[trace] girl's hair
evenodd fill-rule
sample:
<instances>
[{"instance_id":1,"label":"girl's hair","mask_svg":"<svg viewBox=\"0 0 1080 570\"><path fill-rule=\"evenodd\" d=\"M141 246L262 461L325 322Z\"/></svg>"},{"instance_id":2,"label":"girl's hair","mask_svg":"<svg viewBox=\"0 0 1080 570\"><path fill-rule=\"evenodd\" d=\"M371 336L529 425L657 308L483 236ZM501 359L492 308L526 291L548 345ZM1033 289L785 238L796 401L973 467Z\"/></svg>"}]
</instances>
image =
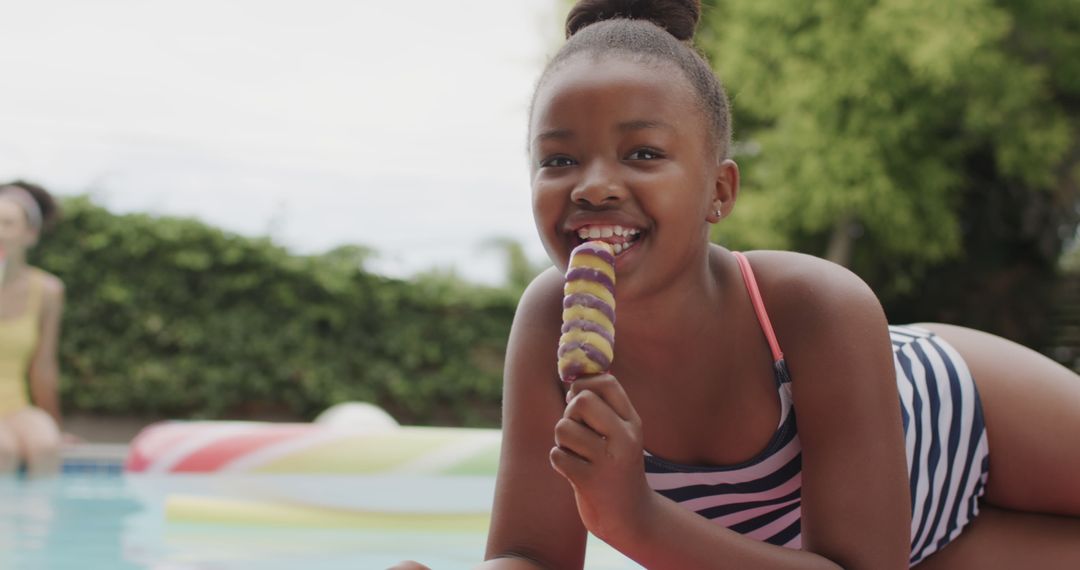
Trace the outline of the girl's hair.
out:
<instances>
[{"instance_id":1,"label":"girl's hair","mask_svg":"<svg viewBox=\"0 0 1080 570\"><path fill-rule=\"evenodd\" d=\"M718 78L703 56L692 47L693 36L701 14L701 0L579 0L569 13L566 22L567 41L547 65L538 82L535 94L554 70L574 56L580 54L602 55L610 53L621 53L653 60L673 63L683 72L695 90L703 110L709 118L709 134L719 154L726 158L731 145L731 122L728 98Z\"/></svg>"},{"instance_id":2,"label":"girl's hair","mask_svg":"<svg viewBox=\"0 0 1080 570\"><path fill-rule=\"evenodd\" d=\"M0 188L9 187L16 187L28 192L38 205L42 214L42 232L49 230L54 226L60 215L60 210L57 203L50 193L41 186L21 180L16 180L10 182L0 183Z\"/></svg>"}]
</instances>

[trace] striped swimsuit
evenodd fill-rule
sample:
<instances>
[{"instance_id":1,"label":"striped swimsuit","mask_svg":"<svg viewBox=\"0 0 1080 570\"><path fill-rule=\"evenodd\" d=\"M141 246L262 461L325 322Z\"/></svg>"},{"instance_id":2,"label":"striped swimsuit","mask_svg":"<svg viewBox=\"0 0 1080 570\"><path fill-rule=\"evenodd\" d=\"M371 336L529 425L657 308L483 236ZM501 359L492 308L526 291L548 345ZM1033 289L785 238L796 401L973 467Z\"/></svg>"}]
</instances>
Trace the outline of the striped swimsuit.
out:
<instances>
[{"instance_id":1,"label":"striped swimsuit","mask_svg":"<svg viewBox=\"0 0 1080 570\"><path fill-rule=\"evenodd\" d=\"M891 326L890 330L902 413L910 483L912 516L910 563L911 567L951 541L978 514L978 499L984 492L988 470L988 446L980 402L972 377L960 355L941 338L922 328ZM749 461L733 466L692 466L673 463L647 453L645 459L646 480L654 491L713 521L746 536L777 545L801 549L801 449L791 391L791 381L746 257L736 253L746 286L773 354L782 412L778 428L765 450Z\"/></svg>"}]
</instances>

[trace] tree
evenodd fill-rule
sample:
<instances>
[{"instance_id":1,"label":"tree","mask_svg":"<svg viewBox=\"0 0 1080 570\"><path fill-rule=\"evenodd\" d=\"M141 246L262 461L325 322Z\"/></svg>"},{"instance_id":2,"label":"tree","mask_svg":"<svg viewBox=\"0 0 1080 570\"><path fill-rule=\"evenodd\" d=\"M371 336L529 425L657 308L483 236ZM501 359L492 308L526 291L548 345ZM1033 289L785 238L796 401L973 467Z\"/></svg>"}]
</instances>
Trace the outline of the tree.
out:
<instances>
[{"instance_id":1,"label":"tree","mask_svg":"<svg viewBox=\"0 0 1080 570\"><path fill-rule=\"evenodd\" d=\"M735 112L736 157L743 168L744 182L736 215L717 228L715 238L736 248L785 247L825 256L852 268L876 288L894 320L941 319L975 325L1033 344L1046 307L1041 303L1066 241L1076 234L1080 186L1080 4L1072 0L1044 0L1034 3L1017 0L824 0L802 3L749 0L718 0L705 10L698 41L726 82Z\"/></svg>"}]
</instances>

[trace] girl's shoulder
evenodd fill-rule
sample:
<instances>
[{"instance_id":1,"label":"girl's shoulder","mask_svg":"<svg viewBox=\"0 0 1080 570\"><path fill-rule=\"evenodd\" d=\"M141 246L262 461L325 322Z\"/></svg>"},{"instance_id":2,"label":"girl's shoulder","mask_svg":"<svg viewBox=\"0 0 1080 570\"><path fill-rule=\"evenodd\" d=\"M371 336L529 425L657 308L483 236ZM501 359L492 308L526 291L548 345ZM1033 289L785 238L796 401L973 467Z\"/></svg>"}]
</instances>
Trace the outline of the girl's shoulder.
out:
<instances>
[{"instance_id":1,"label":"girl's shoulder","mask_svg":"<svg viewBox=\"0 0 1080 570\"><path fill-rule=\"evenodd\" d=\"M558 334L561 324L564 276L555 267L551 267L536 276L523 293L519 301L515 313L513 330L519 334L511 334L511 342Z\"/></svg>"},{"instance_id":2,"label":"girl's shoulder","mask_svg":"<svg viewBox=\"0 0 1080 570\"><path fill-rule=\"evenodd\" d=\"M62 280L55 275L37 267L32 267L33 277L36 281L36 286L40 288L44 303L48 304L57 303L63 299L65 291L65 286Z\"/></svg>"},{"instance_id":3,"label":"girl's shoulder","mask_svg":"<svg viewBox=\"0 0 1080 570\"><path fill-rule=\"evenodd\" d=\"M869 286L857 275L846 267L816 256L797 252L772 250L757 250L744 253L750 262L759 285L764 293L769 290L781 295L788 295L799 292L809 294L815 297L846 295L856 291L865 293L870 292Z\"/></svg>"},{"instance_id":4,"label":"girl's shoulder","mask_svg":"<svg viewBox=\"0 0 1080 570\"><path fill-rule=\"evenodd\" d=\"M800 332L825 326L838 326L878 319L882 311L880 303L871 288L855 273L843 266L815 256L795 252L761 250L747 253L770 318L779 333L785 329Z\"/></svg>"},{"instance_id":5,"label":"girl's shoulder","mask_svg":"<svg viewBox=\"0 0 1080 570\"><path fill-rule=\"evenodd\" d=\"M553 305L561 307L564 283L564 275L552 266L543 271L533 279L522 294L518 307L518 312L549 308Z\"/></svg>"}]
</instances>

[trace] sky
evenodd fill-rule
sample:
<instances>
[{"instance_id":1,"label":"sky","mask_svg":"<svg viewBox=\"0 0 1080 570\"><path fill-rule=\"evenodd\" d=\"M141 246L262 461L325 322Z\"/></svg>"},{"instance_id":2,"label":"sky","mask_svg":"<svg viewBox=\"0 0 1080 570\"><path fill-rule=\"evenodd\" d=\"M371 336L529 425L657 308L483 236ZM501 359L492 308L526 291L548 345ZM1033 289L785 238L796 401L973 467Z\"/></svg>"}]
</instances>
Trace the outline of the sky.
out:
<instances>
[{"instance_id":1,"label":"sky","mask_svg":"<svg viewBox=\"0 0 1080 570\"><path fill-rule=\"evenodd\" d=\"M560 44L558 0L304 0L0 0L0 78L0 180L18 177L37 182L62 195L87 194L112 211L189 216L243 235L267 236L298 254L318 253L346 243L369 246L379 254L368 267L387 275L404 276L431 269L452 269L471 281L496 284L505 276L500 253L486 244L495 237L517 239L536 262L545 259L531 216L525 143L528 101L544 62Z\"/></svg>"}]
</instances>

